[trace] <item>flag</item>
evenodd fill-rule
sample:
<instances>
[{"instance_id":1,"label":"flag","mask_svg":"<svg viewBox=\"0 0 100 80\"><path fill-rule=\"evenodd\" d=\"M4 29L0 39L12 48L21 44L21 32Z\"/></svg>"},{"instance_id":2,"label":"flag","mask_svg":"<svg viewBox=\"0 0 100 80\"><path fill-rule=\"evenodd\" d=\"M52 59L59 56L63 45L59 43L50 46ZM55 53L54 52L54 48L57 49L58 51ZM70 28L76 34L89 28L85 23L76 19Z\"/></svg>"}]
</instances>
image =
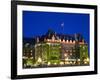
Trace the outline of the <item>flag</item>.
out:
<instances>
[{"instance_id":1,"label":"flag","mask_svg":"<svg viewBox=\"0 0 100 80\"><path fill-rule=\"evenodd\" d=\"M65 22L61 23L61 27L64 27L64 23Z\"/></svg>"}]
</instances>

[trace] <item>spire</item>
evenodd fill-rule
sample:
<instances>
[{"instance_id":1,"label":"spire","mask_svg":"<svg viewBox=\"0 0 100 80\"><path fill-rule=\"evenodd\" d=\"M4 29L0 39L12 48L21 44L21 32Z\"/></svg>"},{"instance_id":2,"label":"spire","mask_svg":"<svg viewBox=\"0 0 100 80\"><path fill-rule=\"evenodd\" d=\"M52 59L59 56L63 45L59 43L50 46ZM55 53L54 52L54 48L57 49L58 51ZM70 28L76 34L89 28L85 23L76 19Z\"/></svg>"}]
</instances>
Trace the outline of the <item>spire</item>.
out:
<instances>
[{"instance_id":1,"label":"spire","mask_svg":"<svg viewBox=\"0 0 100 80\"><path fill-rule=\"evenodd\" d=\"M78 36L79 35L75 34L75 41L78 41Z\"/></svg>"},{"instance_id":2,"label":"spire","mask_svg":"<svg viewBox=\"0 0 100 80\"><path fill-rule=\"evenodd\" d=\"M37 43L39 43L39 37L37 37L36 40Z\"/></svg>"}]
</instances>

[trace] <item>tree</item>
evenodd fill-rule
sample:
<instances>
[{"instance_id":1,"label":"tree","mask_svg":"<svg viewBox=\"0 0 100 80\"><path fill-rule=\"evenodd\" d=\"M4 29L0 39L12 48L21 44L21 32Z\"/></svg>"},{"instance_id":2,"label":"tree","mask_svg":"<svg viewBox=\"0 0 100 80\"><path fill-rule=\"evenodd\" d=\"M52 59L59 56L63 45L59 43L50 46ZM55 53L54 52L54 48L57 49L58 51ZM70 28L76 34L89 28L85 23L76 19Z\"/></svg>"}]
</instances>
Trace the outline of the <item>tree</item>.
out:
<instances>
[{"instance_id":1,"label":"tree","mask_svg":"<svg viewBox=\"0 0 100 80\"><path fill-rule=\"evenodd\" d=\"M84 63L84 59L87 59L88 57L88 46L86 45L81 45L80 48L80 60L82 65Z\"/></svg>"},{"instance_id":2,"label":"tree","mask_svg":"<svg viewBox=\"0 0 100 80\"><path fill-rule=\"evenodd\" d=\"M57 63L57 65L60 61L60 48L59 50L60 45L58 44L48 47L50 48L49 52L49 56L48 59L49 57L49 62L53 63L51 64Z\"/></svg>"}]
</instances>

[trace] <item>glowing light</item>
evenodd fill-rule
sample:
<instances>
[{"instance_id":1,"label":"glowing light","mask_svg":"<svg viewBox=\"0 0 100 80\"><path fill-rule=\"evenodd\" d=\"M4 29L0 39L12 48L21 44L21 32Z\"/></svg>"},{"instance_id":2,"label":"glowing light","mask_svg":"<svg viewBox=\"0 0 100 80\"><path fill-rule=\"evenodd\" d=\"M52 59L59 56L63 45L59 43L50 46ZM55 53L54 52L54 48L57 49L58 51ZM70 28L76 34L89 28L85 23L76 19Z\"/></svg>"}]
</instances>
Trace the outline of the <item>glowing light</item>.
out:
<instances>
[{"instance_id":1,"label":"glowing light","mask_svg":"<svg viewBox=\"0 0 100 80\"><path fill-rule=\"evenodd\" d=\"M59 39L59 42L61 42L61 39Z\"/></svg>"},{"instance_id":2,"label":"glowing light","mask_svg":"<svg viewBox=\"0 0 100 80\"><path fill-rule=\"evenodd\" d=\"M51 44L49 43L45 43L49 45Z\"/></svg>"},{"instance_id":3,"label":"glowing light","mask_svg":"<svg viewBox=\"0 0 100 80\"><path fill-rule=\"evenodd\" d=\"M72 53L69 54L72 55Z\"/></svg>"},{"instance_id":4,"label":"glowing light","mask_svg":"<svg viewBox=\"0 0 100 80\"><path fill-rule=\"evenodd\" d=\"M54 65L57 65L57 63L54 63Z\"/></svg>"},{"instance_id":5,"label":"glowing light","mask_svg":"<svg viewBox=\"0 0 100 80\"><path fill-rule=\"evenodd\" d=\"M32 52L32 51L33 50L29 51Z\"/></svg>"},{"instance_id":6,"label":"glowing light","mask_svg":"<svg viewBox=\"0 0 100 80\"><path fill-rule=\"evenodd\" d=\"M75 43L75 40L72 42Z\"/></svg>"},{"instance_id":7,"label":"glowing light","mask_svg":"<svg viewBox=\"0 0 100 80\"><path fill-rule=\"evenodd\" d=\"M65 61L68 61L68 58L65 58Z\"/></svg>"},{"instance_id":8,"label":"glowing light","mask_svg":"<svg viewBox=\"0 0 100 80\"><path fill-rule=\"evenodd\" d=\"M87 58L86 61L89 62L89 58Z\"/></svg>"},{"instance_id":9,"label":"glowing light","mask_svg":"<svg viewBox=\"0 0 100 80\"><path fill-rule=\"evenodd\" d=\"M60 65L64 65L64 62L60 62Z\"/></svg>"},{"instance_id":10,"label":"glowing light","mask_svg":"<svg viewBox=\"0 0 100 80\"><path fill-rule=\"evenodd\" d=\"M74 65L76 63L74 60Z\"/></svg>"},{"instance_id":11,"label":"glowing light","mask_svg":"<svg viewBox=\"0 0 100 80\"><path fill-rule=\"evenodd\" d=\"M86 60L84 63L85 64L87 64Z\"/></svg>"},{"instance_id":12,"label":"glowing light","mask_svg":"<svg viewBox=\"0 0 100 80\"><path fill-rule=\"evenodd\" d=\"M72 43L72 40L70 40L70 43Z\"/></svg>"},{"instance_id":13,"label":"glowing light","mask_svg":"<svg viewBox=\"0 0 100 80\"><path fill-rule=\"evenodd\" d=\"M31 55L32 57L32 52Z\"/></svg>"},{"instance_id":14,"label":"glowing light","mask_svg":"<svg viewBox=\"0 0 100 80\"><path fill-rule=\"evenodd\" d=\"M77 60L80 61L80 59Z\"/></svg>"},{"instance_id":15,"label":"glowing light","mask_svg":"<svg viewBox=\"0 0 100 80\"><path fill-rule=\"evenodd\" d=\"M70 64L72 64L72 61L70 61Z\"/></svg>"},{"instance_id":16,"label":"glowing light","mask_svg":"<svg viewBox=\"0 0 100 80\"><path fill-rule=\"evenodd\" d=\"M65 58L67 55L68 54L64 54Z\"/></svg>"},{"instance_id":17,"label":"glowing light","mask_svg":"<svg viewBox=\"0 0 100 80\"><path fill-rule=\"evenodd\" d=\"M84 49L85 49L84 45L83 48Z\"/></svg>"},{"instance_id":18,"label":"glowing light","mask_svg":"<svg viewBox=\"0 0 100 80\"><path fill-rule=\"evenodd\" d=\"M50 41L48 38L47 41Z\"/></svg>"},{"instance_id":19,"label":"glowing light","mask_svg":"<svg viewBox=\"0 0 100 80\"><path fill-rule=\"evenodd\" d=\"M67 40L66 42L68 43L70 41Z\"/></svg>"},{"instance_id":20,"label":"glowing light","mask_svg":"<svg viewBox=\"0 0 100 80\"><path fill-rule=\"evenodd\" d=\"M37 61L37 62L41 63L42 61L43 60L39 57Z\"/></svg>"},{"instance_id":21,"label":"glowing light","mask_svg":"<svg viewBox=\"0 0 100 80\"><path fill-rule=\"evenodd\" d=\"M67 60L65 63L66 64L70 64Z\"/></svg>"},{"instance_id":22,"label":"glowing light","mask_svg":"<svg viewBox=\"0 0 100 80\"><path fill-rule=\"evenodd\" d=\"M48 61L48 66L51 65L50 61L49 63Z\"/></svg>"},{"instance_id":23,"label":"glowing light","mask_svg":"<svg viewBox=\"0 0 100 80\"><path fill-rule=\"evenodd\" d=\"M63 41L64 42L65 42L64 38Z\"/></svg>"}]
</instances>

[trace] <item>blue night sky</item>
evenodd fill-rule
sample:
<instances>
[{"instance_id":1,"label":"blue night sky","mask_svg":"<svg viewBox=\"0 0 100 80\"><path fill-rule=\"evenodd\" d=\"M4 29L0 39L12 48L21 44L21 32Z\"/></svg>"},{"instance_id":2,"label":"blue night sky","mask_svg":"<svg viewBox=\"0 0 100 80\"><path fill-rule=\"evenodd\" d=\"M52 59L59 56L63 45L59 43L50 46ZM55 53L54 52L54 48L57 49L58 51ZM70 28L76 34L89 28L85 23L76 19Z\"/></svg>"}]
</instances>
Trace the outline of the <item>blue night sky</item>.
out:
<instances>
[{"instance_id":1,"label":"blue night sky","mask_svg":"<svg viewBox=\"0 0 100 80\"><path fill-rule=\"evenodd\" d=\"M48 29L52 29L56 32L58 33L69 34L73 34L78 33L82 34L84 38L88 43L89 45L89 25L90 27L89 20L89 14L85 14L73 13L62 13L56 12L58 13L52 12L41 12L27 11L23 11L23 36L26 37L32 37L45 34L48 30ZM63 24L63 31L61 25L63 22L64 26Z\"/></svg>"}]
</instances>

